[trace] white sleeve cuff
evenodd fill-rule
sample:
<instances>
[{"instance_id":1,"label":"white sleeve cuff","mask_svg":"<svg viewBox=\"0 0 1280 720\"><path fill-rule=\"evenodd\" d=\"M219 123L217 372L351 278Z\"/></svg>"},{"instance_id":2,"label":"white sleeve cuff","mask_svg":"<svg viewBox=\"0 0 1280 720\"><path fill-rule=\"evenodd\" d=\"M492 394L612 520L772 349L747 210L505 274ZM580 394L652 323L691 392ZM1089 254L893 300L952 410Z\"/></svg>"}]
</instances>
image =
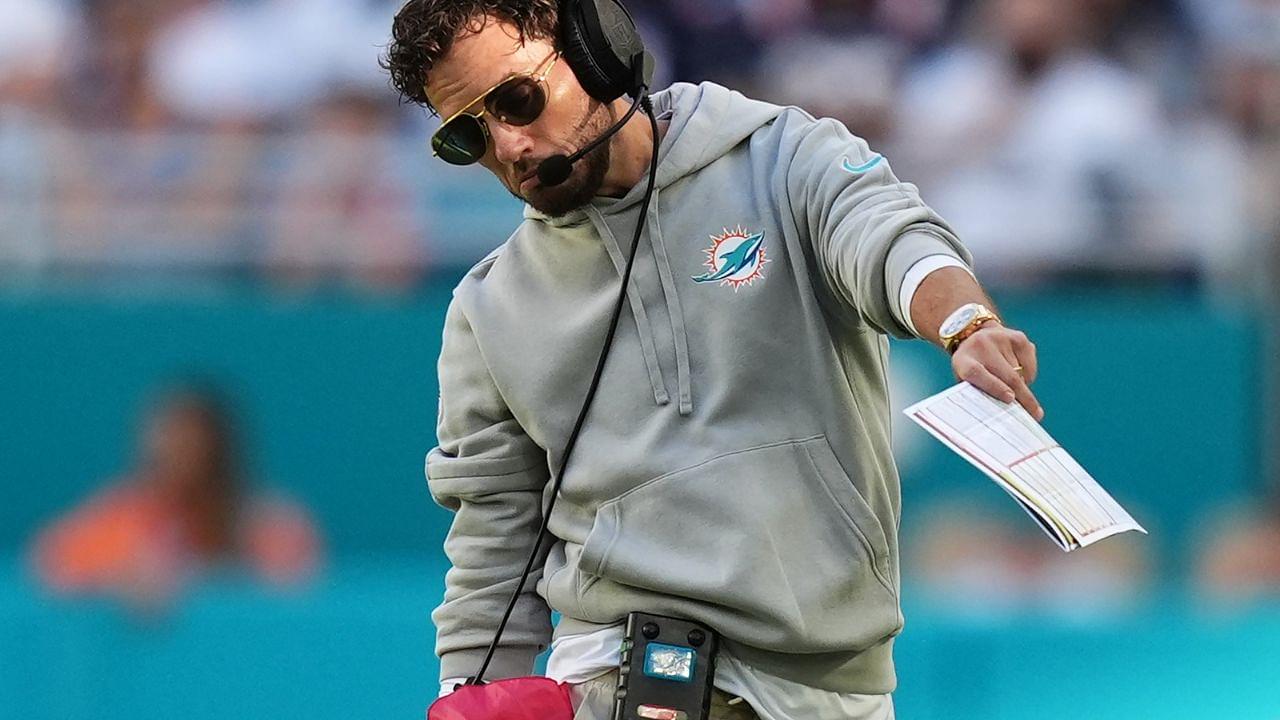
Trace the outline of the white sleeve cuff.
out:
<instances>
[{"instance_id":1,"label":"white sleeve cuff","mask_svg":"<svg viewBox=\"0 0 1280 720\"><path fill-rule=\"evenodd\" d=\"M466 682L467 678L461 677L449 678L442 681L438 697L443 697L452 694L456 686Z\"/></svg>"},{"instance_id":2,"label":"white sleeve cuff","mask_svg":"<svg viewBox=\"0 0 1280 720\"><path fill-rule=\"evenodd\" d=\"M949 267L960 267L973 276L972 271L959 259L951 255L939 253L927 256L917 261L910 267L905 275L899 294L899 311L904 323L913 334L919 338L920 334L916 329L910 312L913 299L915 294L927 276L938 270Z\"/></svg>"}]
</instances>

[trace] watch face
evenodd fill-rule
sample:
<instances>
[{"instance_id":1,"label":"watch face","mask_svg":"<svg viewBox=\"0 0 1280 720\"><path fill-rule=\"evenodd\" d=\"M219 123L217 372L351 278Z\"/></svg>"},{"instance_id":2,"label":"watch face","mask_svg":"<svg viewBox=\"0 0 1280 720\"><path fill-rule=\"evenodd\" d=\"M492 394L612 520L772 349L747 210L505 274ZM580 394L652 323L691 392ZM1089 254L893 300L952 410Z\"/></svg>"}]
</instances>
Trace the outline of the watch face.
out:
<instances>
[{"instance_id":1,"label":"watch face","mask_svg":"<svg viewBox=\"0 0 1280 720\"><path fill-rule=\"evenodd\" d=\"M961 331L976 317L980 310L979 306L975 304L971 304L963 307L958 310L949 318L941 329L940 335L945 338L953 336Z\"/></svg>"}]
</instances>

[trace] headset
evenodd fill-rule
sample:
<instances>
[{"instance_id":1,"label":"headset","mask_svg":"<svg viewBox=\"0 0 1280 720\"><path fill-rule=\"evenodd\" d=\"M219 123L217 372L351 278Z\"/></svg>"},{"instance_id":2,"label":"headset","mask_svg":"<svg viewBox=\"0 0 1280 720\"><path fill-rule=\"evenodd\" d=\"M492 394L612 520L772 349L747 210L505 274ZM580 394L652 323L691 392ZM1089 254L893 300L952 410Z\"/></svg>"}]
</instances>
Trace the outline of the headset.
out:
<instances>
[{"instance_id":1,"label":"headset","mask_svg":"<svg viewBox=\"0 0 1280 720\"><path fill-rule=\"evenodd\" d=\"M635 96L641 86L647 87L651 81L654 67L653 57L646 50L632 17L618 0L561 0L559 17L561 52L587 93L601 102L610 102L624 95Z\"/></svg>"},{"instance_id":2,"label":"headset","mask_svg":"<svg viewBox=\"0 0 1280 720\"><path fill-rule=\"evenodd\" d=\"M537 169L539 181L545 186L553 186L563 183L570 176L573 164L613 136L630 120L646 96L653 75L654 59L644 48L643 42L629 13L618 0L561 0L559 8L559 41L561 53L584 89L593 98L604 103L609 103L624 95L632 96L633 102L627 113L604 133L571 155L554 155L541 162Z\"/></svg>"},{"instance_id":3,"label":"headset","mask_svg":"<svg viewBox=\"0 0 1280 720\"><path fill-rule=\"evenodd\" d=\"M560 490L567 465L598 388L626 299L626 293L654 189L658 163L659 129L648 93L655 62L646 50L633 19L619 0L561 0L559 7L560 51L586 92L600 102L609 103L625 95L634 98L630 110L605 133L570 156L558 155L543 161L538 168L539 179L547 185L557 185L569 177L573 163L611 137L643 106L651 125L653 144L646 189L612 315L591 382L565 446L560 467L553 473L551 497L543 514L541 526L523 572L513 592L483 661L475 675L468 678L466 685L481 685L511 614L548 535L548 524Z\"/></svg>"}]
</instances>

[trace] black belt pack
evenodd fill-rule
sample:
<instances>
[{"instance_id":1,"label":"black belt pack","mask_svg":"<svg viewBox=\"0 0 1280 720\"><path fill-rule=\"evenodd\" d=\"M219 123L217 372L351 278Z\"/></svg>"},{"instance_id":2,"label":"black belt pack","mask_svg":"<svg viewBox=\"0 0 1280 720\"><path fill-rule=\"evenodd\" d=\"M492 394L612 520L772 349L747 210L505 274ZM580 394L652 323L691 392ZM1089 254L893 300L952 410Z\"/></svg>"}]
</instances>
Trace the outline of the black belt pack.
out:
<instances>
[{"instance_id":1,"label":"black belt pack","mask_svg":"<svg viewBox=\"0 0 1280 720\"><path fill-rule=\"evenodd\" d=\"M719 638L714 630L697 622L637 612L628 614L613 716L613 720L706 720L710 708Z\"/></svg>"}]
</instances>

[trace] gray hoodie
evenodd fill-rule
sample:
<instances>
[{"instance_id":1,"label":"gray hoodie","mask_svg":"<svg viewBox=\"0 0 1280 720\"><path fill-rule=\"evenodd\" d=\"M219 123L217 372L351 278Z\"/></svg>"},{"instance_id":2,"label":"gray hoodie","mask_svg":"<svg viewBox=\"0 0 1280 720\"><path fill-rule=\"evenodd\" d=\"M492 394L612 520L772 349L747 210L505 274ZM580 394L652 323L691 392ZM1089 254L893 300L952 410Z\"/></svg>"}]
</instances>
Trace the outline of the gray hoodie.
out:
<instances>
[{"instance_id":1,"label":"gray hoodie","mask_svg":"<svg viewBox=\"0 0 1280 720\"><path fill-rule=\"evenodd\" d=\"M952 231L882 159L836 121L753 100L714 84L678 84L654 97L655 109L670 120L660 151L655 193L615 344L549 526L558 541L522 593L489 677L527 674L551 635L550 608L562 614L559 632L572 632L576 621L611 624L633 609L699 620L721 631L732 654L767 673L825 690L873 694L893 691L892 639L901 629L898 556L899 484L891 453L886 375L887 335L910 335L895 301L910 265L934 253L970 259ZM601 346L646 182L642 180L622 199L601 198L562 218L549 218L527 208L524 221L505 244L473 268L457 287L447 316L440 362L439 445L426 458L432 497L456 514L444 548L451 562L444 601L434 613L443 678L474 675L530 549L547 496L549 468L561 466L563 448Z\"/></svg>"}]
</instances>

